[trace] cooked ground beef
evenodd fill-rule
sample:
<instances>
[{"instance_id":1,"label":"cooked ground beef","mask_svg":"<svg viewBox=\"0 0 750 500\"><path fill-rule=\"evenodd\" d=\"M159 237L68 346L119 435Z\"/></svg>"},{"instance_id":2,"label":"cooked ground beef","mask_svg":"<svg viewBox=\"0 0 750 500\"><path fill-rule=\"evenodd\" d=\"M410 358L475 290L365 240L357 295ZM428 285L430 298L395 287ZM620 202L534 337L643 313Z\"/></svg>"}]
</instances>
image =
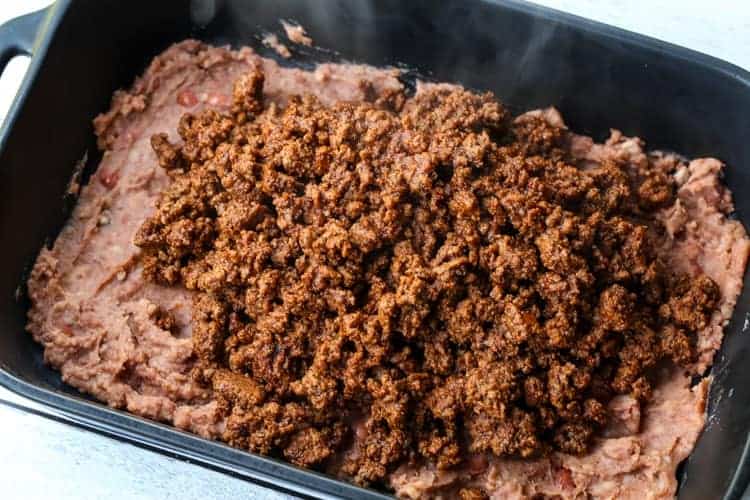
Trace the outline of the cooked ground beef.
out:
<instances>
[{"instance_id":1,"label":"cooked ground beef","mask_svg":"<svg viewBox=\"0 0 750 500\"><path fill-rule=\"evenodd\" d=\"M539 115L527 114L514 120L494 96L438 85L409 98L399 92L372 93L369 102L323 103L311 95L291 98L284 107L264 101L264 72L257 67L236 80L230 110L184 113L179 124L180 143L171 143L166 134L154 134L150 143L172 180L159 199L156 212L143 223L134 241L143 251L143 276L160 285L181 285L194 292L191 317L193 349L198 358L192 380L213 393L226 426L221 437L231 445L280 457L305 467L334 468L365 484L381 482L399 465L428 463L441 470L462 466L485 454L531 458L556 452L583 455L608 421L608 405L614 396L626 394L643 403L651 398L656 367L664 363L687 365L696 360L696 333L705 328L721 297L717 285L705 275L686 276L665 265L656 250L667 231L655 214L675 202L674 171L679 164L651 157L640 166L613 158L593 165L571 154L572 133ZM460 489L460 498L484 498L480 488ZM170 316L155 312L164 329L174 329ZM343 450L357 450L336 461Z\"/></svg>"}]
</instances>

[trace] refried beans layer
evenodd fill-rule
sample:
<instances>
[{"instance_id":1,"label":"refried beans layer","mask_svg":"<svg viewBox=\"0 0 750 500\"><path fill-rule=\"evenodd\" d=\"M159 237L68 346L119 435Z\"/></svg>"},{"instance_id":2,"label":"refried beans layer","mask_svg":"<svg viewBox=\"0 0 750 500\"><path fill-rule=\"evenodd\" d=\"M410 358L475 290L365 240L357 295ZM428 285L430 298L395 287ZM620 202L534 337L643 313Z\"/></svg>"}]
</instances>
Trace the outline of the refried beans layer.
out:
<instances>
[{"instance_id":1,"label":"refried beans layer","mask_svg":"<svg viewBox=\"0 0 750 500\"><path fill-rule=\"evenodd\" d=\"M31 299L28 328L67 383L113 406L254 452L269 455L407 498L674 497L677 487L676 468L690 453L704 425L709 377L705 377L741 289L750 243L742 224L731 218L732 196L721 180L723 165L710 157L690 161L673 154L646 151L643 142L614 130L603 145L570 131L554 108L512 116L492 94L470 92L456 85L419 83L412 96L401 85L398 71L347 64L323 64L310 71L280 66L246 48L235 51L185 40L159 55L129 91L116 91L111 110L94 120L103 158L52 248L41 251L27 285Z\"/></svg>"}]
</instances>

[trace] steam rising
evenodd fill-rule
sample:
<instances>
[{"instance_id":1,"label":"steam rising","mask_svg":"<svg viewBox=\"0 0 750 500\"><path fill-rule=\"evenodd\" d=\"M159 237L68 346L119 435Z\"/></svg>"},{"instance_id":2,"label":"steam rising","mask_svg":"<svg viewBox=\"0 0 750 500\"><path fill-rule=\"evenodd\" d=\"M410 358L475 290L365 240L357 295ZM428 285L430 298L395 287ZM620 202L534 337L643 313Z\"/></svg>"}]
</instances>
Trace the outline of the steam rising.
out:
<instances>
[{"instance_id":1,"label":"steam rising","mask_svg":"<svg viewBox=\"0 0 750 500\"><path fill-rule=\"evenodd\" d=\"M473 90L491 90L516 111L533 107L555 105L561 96L552 92L555 86L558 90L568 83L571 65L563 37L555 36L561 25L552 20L531 18L515 12L512 4L503 9L504 16L497 18L495 7L488 2L465 3L460 1L449 1L432 4L428 9L420 2L406 7L398 1L352 0L345 2L322 0L289 1L285 0L246 2L240 1L192 0L192 14L196 24L205 24L222 8L238 33L250 43L262 32L283 32L278 29L280 20L291 19L300 23L323 49L302 51L314 60L366 63L378 66L394 66L408 70L422 79L459 83ZM331 58L331 50L340 51Z\"/></svg>"},{"instance_id":2,"label":"steam rising","mask_svg":"<svg viewBox=\"0 0 750 500\"><path fill-rule=\"evenodd\" d=\"M217 0L191 0L190 5L190 17L193 24L202 27L208 25L215 17L217 10Z\"/></svg>"}]
</instances>

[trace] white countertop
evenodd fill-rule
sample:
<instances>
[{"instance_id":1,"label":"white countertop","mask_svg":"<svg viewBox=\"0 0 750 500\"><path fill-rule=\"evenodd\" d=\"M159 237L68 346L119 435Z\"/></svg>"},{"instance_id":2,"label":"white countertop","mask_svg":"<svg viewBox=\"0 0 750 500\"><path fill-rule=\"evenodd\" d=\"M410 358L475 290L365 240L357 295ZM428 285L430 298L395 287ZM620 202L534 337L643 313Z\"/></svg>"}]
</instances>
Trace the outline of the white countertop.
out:
<instances>
[{"instance_id":1,"label":"white countertop","mask_svg":"<svg viewBox=\"0 0 750 500\"><path fill-rule=\"evenodd\" d=\"M289 497L235 478L33 414L2 403L6 401L24 407L35 405L0 387L0 497L7 500L103 498L203 500L225 498L283 499ZM539 4L587 17L701 51L750 69L750 2L745 0L535 0ZM12 61L0 80L0 122L5 115L28 64L22 57ZM49 0L0 0L0 23L49 4Z\"/></svg>"}]
</instances>

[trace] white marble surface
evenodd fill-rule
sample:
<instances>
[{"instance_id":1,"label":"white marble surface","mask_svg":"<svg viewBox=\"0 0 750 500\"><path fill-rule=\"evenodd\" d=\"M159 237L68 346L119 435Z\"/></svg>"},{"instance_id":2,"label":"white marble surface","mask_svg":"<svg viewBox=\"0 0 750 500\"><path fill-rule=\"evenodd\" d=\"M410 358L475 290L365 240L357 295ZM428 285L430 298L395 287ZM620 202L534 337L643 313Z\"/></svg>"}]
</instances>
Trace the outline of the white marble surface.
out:
<instances>
[{"instance_id":1,"label":"white marble surface","mask_svg":"<svg viewBox=\"0 0 750 500\"><path fill-rule=\"evenodd\" d=\"M599 21L693 49L725 60L746 69L750 69L750 0L534 0L535 3Z\"/></svg>"},{"instance_id":2,"label":"white marble surface","mask_svg":"<svg viewBox=\"0 0 750 500\"><path fill-rule=\"evenodd\" d=\"M119 499L124 498L137 500L166 499L182 500L235 499L282 500L289 497L232 477L108 438L5 405L0 404L0 477L2 483L0 498L11 500Z\"/></svg>"},{"instance_id":3,"label":"white marble surface","mask_svg":"<svg viewBox=\"0 0 750 500\"><path fill-rule=\"evenodd\" d=\"M109 498L201 500L231 498L279 499L288 497L250 483L23 411L3 404L3 400L30 406L34 405L0 387L0 498L9 500L20 499L48 499ZM750 0L535 0L540 4L652 36L710 54L750 70ZM0 80L0 121L4 117L28 64L22 57L11 62ZM0 22L47 5L50 0L0 0Z\"/></svg>"}]
</instances>

